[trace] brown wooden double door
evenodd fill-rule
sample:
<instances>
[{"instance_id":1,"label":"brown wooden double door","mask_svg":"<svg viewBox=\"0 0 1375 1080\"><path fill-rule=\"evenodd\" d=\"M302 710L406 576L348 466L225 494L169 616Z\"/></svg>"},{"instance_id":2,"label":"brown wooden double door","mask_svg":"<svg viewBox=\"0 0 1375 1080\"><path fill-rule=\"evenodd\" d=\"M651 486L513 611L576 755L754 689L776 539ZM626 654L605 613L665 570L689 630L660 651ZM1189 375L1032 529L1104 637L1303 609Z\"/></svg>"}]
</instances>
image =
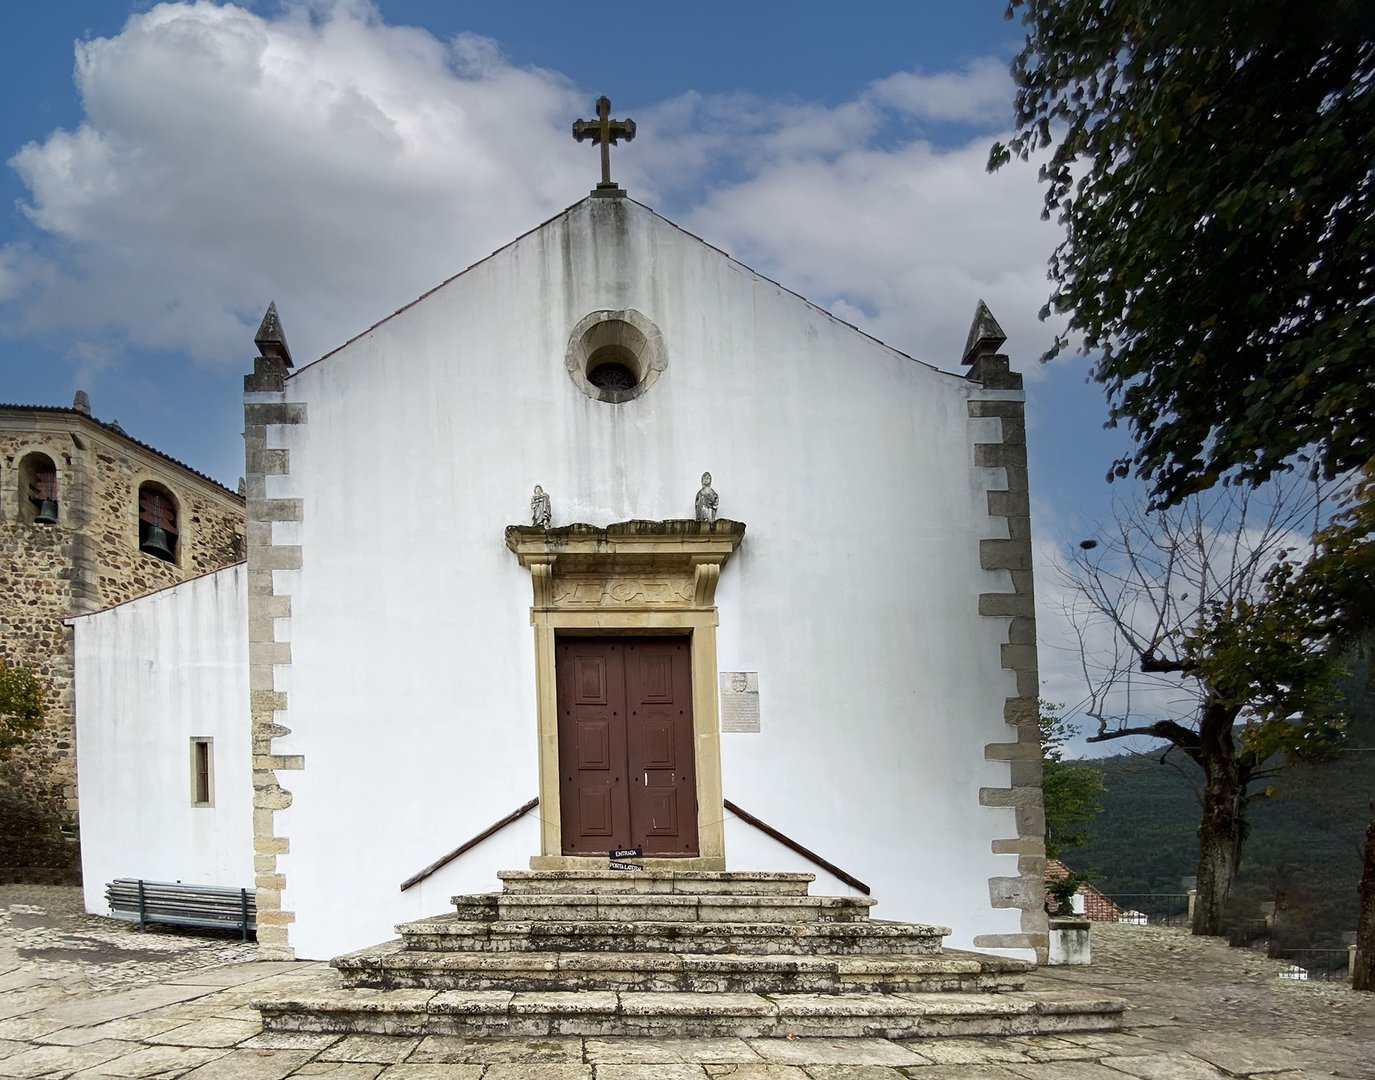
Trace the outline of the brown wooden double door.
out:
<instances>
[{"instance_id":1,"label":"brown wooden double door","mask_svg":"<svg viewBox=\"0 0 1375 1080\"><path fill-rule=\"evenodd\" d=\"M611 849L641 847L646 855L693 856L699 854L691 692L690 638L682 637L558 638L556 652L562 853L604 855Z\"/></svg>"}]
</instances>

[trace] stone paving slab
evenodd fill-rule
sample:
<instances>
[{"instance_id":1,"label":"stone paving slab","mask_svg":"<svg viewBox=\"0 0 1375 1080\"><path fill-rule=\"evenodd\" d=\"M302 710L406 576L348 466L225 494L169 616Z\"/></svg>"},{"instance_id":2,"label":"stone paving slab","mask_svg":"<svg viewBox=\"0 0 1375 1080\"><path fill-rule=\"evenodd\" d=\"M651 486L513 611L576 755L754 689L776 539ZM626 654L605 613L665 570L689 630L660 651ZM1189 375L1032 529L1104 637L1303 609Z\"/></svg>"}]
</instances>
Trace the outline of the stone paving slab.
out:
<instances>
[{"instance_id":1,"label":"stone paving slab","mask_svg":"<svg viewBox=\"0 0 1375 1080\"><path fill-rule=\"evenodd\" d=\"M106 1077L133 1078L179 1076L228 1053L227 1049L172 1046L145 1047L76 1074L83 1077Z\"/></svg>"},{"instance_id":2,"label":"stone paving slab","mask_svg":"<svg viewBox=\"0 0 1375 1080\"><path fill-rule=\"evenodd\" d=\"M336 1062L394 1064L404 1062L418 1046L421 1040L417 1036L412 1038L363 1035L352 1035L344 1038L319 1054L318 1062Z\"/></svg>"},{"instance_id":3,"label":"stone paving slab","mask_svg":"<svg viewBox=\"0 0 1375 1080\"><path fill-rule=\"evenodd\" d=\"M421 1064L403 1063L386 1068L379 1076L379 1080L480 1080L485 1066L481 1064Z\"/></svg>"},{"instance_id":4,"label":"stone paving slab","mask_svg":"<svg viewBox=\"0 0 1375 1080\"><path fill-rule=\"evenodd\" d=\"M721 1038L674 1039L609 1038L605 1039L587 1038L584 1045L584 1053L588 1061L597 1064L714 1063L723 1064L760 1063L762 1059L743 1039Z\"/></svg>"},{"instance_id":5,"label":"stone paving slab","mask_svg":"<svg viewBox=\"0 0 1375 1080\"><path fill-rule=\"evenodd\" d=\"M442 1064L472 1063L476 1064L535 1063L577 1063L584 1061L584 1040L577 1037L545 1037L537 1039L474 1039L458 1036L426 1036L408 1060L413 1063Z\"/></svg>"},{"instance_id":6,"label":"stone paving slab","mask_svg":"<svg viewBox=\"0 0 1375 1080\"><path fill-rule=\"evenodd\" d=\"M0 973L9 989L0 993L0 1078L279 1080L297 1077L370 1080L995 1080L1311 1080L1315 1077L1375 1080L1375 997L1343 986L1278 980L1279 963L1221 943L1159 928L1094 925L1094 966L1041 970L1029 975L1028 989L1074 989L1089 995L1127 997L1131 1003L1123 1033L891 1041L882 1039L646 1039L561 1036L485 1039L450 1036L342 1036L309 1032L265 1033L247 1002L259 997L306 993L335 976L322 964L259 963L237 945L226 963L223 939L189 937L160 945L162 960L150 959L135 927L86 917L74 890L45 892L59 901L49 910L29 893L19 925L6 916L8 887L0 887ZM102 942L99 948L65 940L63 935ZM41 948L24 944L43 934Z\"/></svg>"},{"instance_id":7,"label":"stone paving slab","mask_svg":"<svg viewBox=\"0 0 1375 1080\"><path fill-rule=\"evenodd\" d=\"M385 1066L380 1064L366 1063L323 1062L318 1060L301 1067L293 1075L297 1077L327 1077L331 1080L375 1080Z\"/></svg>"},{"instance_id":8,"label":"stone paving slab","mask_svg":"<svg viewBox=\"0 0 1375 1080\"><path fill-rule=\"evenodd\" d=\"M882 1039L851 1038L841 1039L751 1040L750 1045L764 1061L779 1064L809 1065L814 1064L910 1066L929 1065L930 1059L900 1044Z\"/></svg>"}]
</instances>

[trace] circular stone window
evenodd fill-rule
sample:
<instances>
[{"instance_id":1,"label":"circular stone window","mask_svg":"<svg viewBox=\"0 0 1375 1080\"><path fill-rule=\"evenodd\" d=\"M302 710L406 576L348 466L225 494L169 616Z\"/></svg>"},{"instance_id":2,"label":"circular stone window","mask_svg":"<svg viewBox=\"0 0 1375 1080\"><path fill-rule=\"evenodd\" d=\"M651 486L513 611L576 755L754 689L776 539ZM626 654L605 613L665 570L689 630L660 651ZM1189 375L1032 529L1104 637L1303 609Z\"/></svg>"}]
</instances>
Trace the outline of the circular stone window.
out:
<instances>
[{"instance_id":1,"label":"circular stone window","mask_svg":"<svg viewBox=\"0 0 1375 1080\"><path fill-rule=\"evenodd\" d=\"M631 400L643 394L657 379L667 365L667 357L660 332L655 324L638 311L627 309L618 311L603 310L591 313L580 321L571 333L566 356L566 364L570 377L579 390L591 398L613 404Z\"/></svg>"}]
</instances>

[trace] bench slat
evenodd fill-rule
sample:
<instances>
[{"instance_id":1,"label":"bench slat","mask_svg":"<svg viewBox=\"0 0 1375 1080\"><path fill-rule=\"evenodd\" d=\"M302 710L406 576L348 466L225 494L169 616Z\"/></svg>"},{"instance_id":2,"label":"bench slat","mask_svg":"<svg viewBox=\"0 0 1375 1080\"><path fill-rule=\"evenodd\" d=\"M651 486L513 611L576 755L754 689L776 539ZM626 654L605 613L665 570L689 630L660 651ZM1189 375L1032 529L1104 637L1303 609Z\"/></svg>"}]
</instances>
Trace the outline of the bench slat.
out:
<instances>
[{"instance_id":1,"label":"bench slat","mask_svg":"<svg viewBox=\"0 0 1375 1080\"><path fill-rule=\"evenodd\" d=\"M112 917L133 921L205 928L240 928L245 941L250 931L256 931L256 903L253 891L221 886L199 885L131 879L117 879L105 886Z\"/></svg>"}]
</instances>

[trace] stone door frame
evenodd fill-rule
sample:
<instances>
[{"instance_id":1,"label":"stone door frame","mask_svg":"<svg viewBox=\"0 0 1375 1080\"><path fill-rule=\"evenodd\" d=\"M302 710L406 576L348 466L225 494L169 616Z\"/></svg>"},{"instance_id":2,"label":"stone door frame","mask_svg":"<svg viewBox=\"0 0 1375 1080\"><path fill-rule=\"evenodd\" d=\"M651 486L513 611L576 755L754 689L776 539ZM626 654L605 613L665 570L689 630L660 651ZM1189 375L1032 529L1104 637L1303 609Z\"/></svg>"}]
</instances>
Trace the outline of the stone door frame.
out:
<instances>
[{"instance_id":1,"label":"stone door frame","mask_svg":"<svg viewBox=\"0 0 1375 1080\"><path fill-rule=\"evenodd\" d=\"M534 630L541 833L540 850L529 862L534 871L605 867L605 858L562 855L555 651L555 636L684 635L690 636L699 856L686 858L645 858L640 861L650 868L725 870L724 823L717 688L716 626L720 623L714 596L721 569L744 537L745 524L726 520L708 523L685 520L623 522L601 528L582 523L553 529L514 525L506 528L506 544L530 573L533 596L530 621Z\"/></svg>"}]
</instances>

